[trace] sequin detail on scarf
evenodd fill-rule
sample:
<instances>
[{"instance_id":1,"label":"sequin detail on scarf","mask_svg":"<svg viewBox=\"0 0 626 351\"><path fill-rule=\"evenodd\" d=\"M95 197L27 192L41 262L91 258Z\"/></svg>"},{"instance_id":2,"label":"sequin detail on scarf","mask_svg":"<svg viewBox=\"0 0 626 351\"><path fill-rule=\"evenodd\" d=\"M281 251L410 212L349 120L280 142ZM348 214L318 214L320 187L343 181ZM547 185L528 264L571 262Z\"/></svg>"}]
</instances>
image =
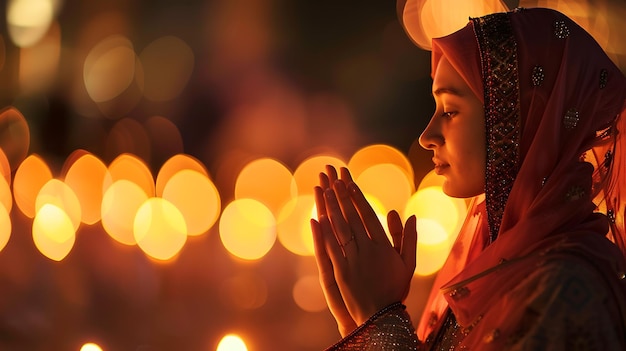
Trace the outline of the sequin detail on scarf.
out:
<instances>
[{"instance_id":1,"label":"sequin detail on scarf","mask_svg":"<svg viewBox=\"0 0 626 351\"><path fill-rule=\"evenodd\" d=\"M485 194L491 241L496 240L500 227L505 205L518 172L519 168L520 112L517 47L508 14L504 13L500 13L472 19L474 31L479 45L481 56L482 73L485 90L484 94L486 131L487 155Z\"/></svg>"}]
</instances>

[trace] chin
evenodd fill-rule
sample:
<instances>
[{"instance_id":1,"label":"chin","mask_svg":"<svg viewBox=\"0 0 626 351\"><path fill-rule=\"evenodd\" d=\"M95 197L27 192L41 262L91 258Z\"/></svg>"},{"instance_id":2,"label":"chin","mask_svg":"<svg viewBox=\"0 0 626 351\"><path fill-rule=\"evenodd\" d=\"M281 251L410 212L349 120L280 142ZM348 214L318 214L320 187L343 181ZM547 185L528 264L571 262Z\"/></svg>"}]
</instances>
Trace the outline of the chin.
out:
<instances>
[{"instance_id":1,"label":"chin","mask_svg":"<svg viewBox=\"0 0 626 351\"><path fill-rule=\"evenodd\" d=\"M469 198L477 196L484 193L484 186L478 187L469 187L465 188L461 187L455 187L446 180L442 187L443 191L447 196L455 198Z\"/></svg>"}]
</instances>

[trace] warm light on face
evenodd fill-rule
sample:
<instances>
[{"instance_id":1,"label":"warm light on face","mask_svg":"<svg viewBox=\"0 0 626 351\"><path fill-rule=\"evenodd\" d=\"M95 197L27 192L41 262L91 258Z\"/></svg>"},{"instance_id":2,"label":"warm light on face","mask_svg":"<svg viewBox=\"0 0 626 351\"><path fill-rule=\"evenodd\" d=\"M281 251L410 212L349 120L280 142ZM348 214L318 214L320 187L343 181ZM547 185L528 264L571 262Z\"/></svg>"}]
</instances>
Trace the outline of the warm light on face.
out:
<instances>
[{"instance_id":1,"label":"warm light on face","mask_svg":"<svg viewBox=\"0 0 626 351\"><path fill-rule=\"evenodd\" d=\"M161 198L150 198L139 208L136 214L133 227L134 231L134 237L139 247L148 255L159 260L168 260L175 256L183 247L187 238L187 230L185 219L178 209L172 204L166 200Z\"/></svg>"},{"instance_id":2,"label":"warm light on face","mask_svg":"<svg viewBox=\"0 0 626 351\"><path fill-rule=\"evenodd\" d=\"M34 154L27 157L19 166L15 174L13 185L13 192L16 204L21 211L28 217L33 218L36 212L35 209L36 199L40 189L52 178L52 174L48 166L42 158Z\"/></svg>"},{"instance_id":3,"label":"warm light on face","mask_svg":"<svg viewBox=\"0 0 626 351\"><path fill-rule=\"evenodd\" d=\"M219 231L221 240L225 248L232 254L240 258L248 260L255 260L261 258L271 249L275 242L276 238L276 222L274 217L267 207L255 200L249 199L240 199L234 201L227 205L223 211L219 224Z\"/></svg>"},{"instance_id":4,"label":"warm light on face","mask_svg":"<svg viewBox=\"0 0 626 351\"><path fill-rule=\"evenodd\" d=\"M223 337L218 346L216 351L248 351L247 347L244 341L238 336L234 334L230 334Z\"/></svg>"},{"instance_id":5,"label":"warm light on face","mask_svg":"<svg viewBox=\"0 0 626 351\"><path fill-rule=\"evenodd\" d=\"M312 237L312 233L309 221L315 205L314 196L310 195L303 195L292 199L285 205L278 216L277 225L278 238L282 245L291 252L303 256L312 256L314 252Z\"/></svg>"},{"instance_id":6,"label":"warm light on face","mask_svg":"<svg viewBox=\"0 0 626 351\"><path fill-rule=\"evenodd\" d=\"M106 232L113 238L119 242L128 245L134 245L136 242L133 231L135 216L139 208L147 201L148 197L144 191L134 183L130 181L121 179L115 182L108 188L103 197L101 208L101 217L102 225Z\"/></svg>"},{"instance_id":7,"label":"warm light on face","mask_svg":"<svg viewBox=\"0 0 626 351\"><path fill-rule=\"evenodd\" d=\"M32 229L33 240L36 246L42 254L51 259L57 261L61 261L71 250L75 241L75 231L71 220L61 208L51 204L45 204L37 213L34 219Z\"/></svg>"},{"instance_id":8,"label":"warm light on face","mask_svg":"<svg viewBox=\"0 0 626 351\"><path fill-rule=\"evenodd\" d=\"M214 184L210 181L206 175L193 170L182 170L170 178L163 191L162 198L170 202L180 211L186 222L188 234L193 236L202 234L206 232L214 225L218 218L221 210L221 200L217 189Z\"/></svg>"}]
</instances>

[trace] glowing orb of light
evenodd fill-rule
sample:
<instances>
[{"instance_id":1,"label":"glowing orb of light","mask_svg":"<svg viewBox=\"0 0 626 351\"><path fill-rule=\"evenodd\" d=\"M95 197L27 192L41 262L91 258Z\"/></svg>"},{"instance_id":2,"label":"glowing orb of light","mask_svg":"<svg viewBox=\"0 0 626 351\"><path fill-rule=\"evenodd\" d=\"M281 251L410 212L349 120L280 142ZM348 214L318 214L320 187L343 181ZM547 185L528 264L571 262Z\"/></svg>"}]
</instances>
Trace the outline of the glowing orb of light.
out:
<instances>
[{"instance_id":1,"label":"glowing orb of light","mask_svg":"<svg viewBox=\"0 0 626 351\"><path fill-rule=\"evenodd\" d=\"M34 244L43 255L55 261L60 261L67 256L73 247L75 240L75 233L72 221L62 209L52 204L45 204L36 214L33 222L32 231Z\"/></svg>"},{"instance_id":2,"label":"glowing orb of light","mask_svg":"<svg viewBox=\"0 0 626 351\"><path fill-rule=\"evenodd\" d=\"M294 172L294 177L297 185L298 195L313 194L313 190L315 186L319 185L319 174L326 171L326 165L333 165L338 171L342 167L346 167L346 163L337 157L329 155L316 155L305 160L298 166Z\"/></svg>"},{"instance_id":3,"label":"glowing orb of light","mask_svg":"<svg viewBox=\"0 0 626 351\"><path fill-rule=\"evenodd\" d=\"M156 196L162 196L164 187L174 175L183 170L194 170L208 177L209 175L204 165L197 159L191 155L183 154L176 154L168 159L161 167L156 178Z\"/></svg>"},{"instance_id":4,"label":"glowing orb of light","mask_svg":"<svg viewBox=\"0 0 626 351\"><path fill-rule=\"evenodd\" d=\"M21 211L29 218L33 218L36 214L35 207L37 195L42 187L52 178L52 174L48 166L42 158L34 154L29 156L21 163L16 172L13 183L13 192L16 204Z\"/></svg>"},{"instance_id":5,"label":"glowing orb of light","mask_svg":"<svg viewBox=\"0 0 626 351\"><path fill-rule=\"evenodd\" d=\"M327 307L325 298L319 282L319 279L317 275L308 275L299 278L294 285L292 292L294 300L301 309L308 312L317 312L325 310Z\"/></svg>"},{"instance_id":6,"label":"glowing orb of light","mask_svg":"<svg viewBox=\"0 0 626 351\"><path fill-rule=\"evenodd\" d=\"M52 0L9 0L7 7L7 23L10 37L15 44L20 47L28 47L38 42L46 33L53 19L54 13L54 5Z\"/></svg>"},{"instance_id":7,"label":"glowing orb of light","mask_svg":"<svg viewBox=\"0 0 626 351\"><path fill-rule=\"evenodd\" d=\"M103 195L103 183L107 172L107 168L101 160L92 154L84 154L77 159L69 168L65 176L64 181L74 192L79 200L82 211L81 221L87 224L93 224L97 222L101 219L101 207Z\"/></svg>"},{"instance_id":8,"label":"glowing orb of light","mask_svg":"<svg viewBox=\"0 0 626 351\"><path fill-rule=\"evenodd\" d=\"M397 149L391 146L383 144L374 144L362 148L353 154L348 163L348 167L355 178L359 176L364 171L369 168L378 164L384 164L389 163L397 166L406 173L406 177L413 185L414 172L413 168L406 155Z\"/></svg>"},{"instance_id":9,"label":"glowing orb of light","mask_svg":"<svg viewBox=\"0 0 626 351\"><path fill-rule=\"evenodd\" d=\"M175 256L183 247L187 238L187 229L184 217L176 207L165 199L153 197L147 200L138 210L135 216L133 230L135 239L139 247L148 255L159 260L168 260Z\"/></svg>"},{"instance_id":10,"label":"glowing orb of light","mask_svg":"<svg viewBox=\"0 0 626 351\"><path fill-rule=\"evenodd\" d=\"M310 256L314 254L313 242L312 237L312 232L310 226L310 219L315 206L313 195L302 195L292 199L286 204L285 204L278 217L277 224L277 233L280 243L291 252L303 256Z\"/></svg>"},{"instance_id":11,"label":"glowing orb of light","mask_svg":"<svg viewBox=\"0 0 626 351\"><path fill-rule=\"evenodd\" d=\"M65 214L69 217L73 225L74 231L77 231L81 222L81 208L79 200L71 188L63 182L57 179L51 179L41 188L36 198L35 209L37 213L41 208L47 204L51 204L63 210Z\"/></svg>"},{"instance_id":12,"label":"glowing orb of light","mask_svg":"<svg viewBox=\"0 0 626 351\"><path fill-rule=\"evenodd\" d=\"M101 347L98 345L94 343L87 343L83 345L82 346L80 350L81 351L103 351Z\"/></svg>"},{"instance_id":13,"label":"glowing orb of light","mask_svg":"<svg viewBox=\"0 0 626 351\"><path fill-rule=\"evenodd\" d=\"M257 200L249 199L239 199L229 203L223 211L219 224L219 232L222 243L227 250L233 255L246 260L255 260L261 258L271 249L275 242L276 238L276 221L270 210L264 205Z\"/></svg>"},{"instance_id":14,"label":"glowing orb of light","mask_svg":"<svg viewBox=\"0 0 626 351\"><path fill-rule=\"evenodd\" d=\"M4 206L0 205L0 251L5 247L9 240L11 235L12 227L11 219L8 212Z\"/></svg>"},{"instance_id":15,"label":"glowing orb of light","mask_svg":"<svg viewBox=\"0 0 626 351\"><path fill-rule=\"evenodd\" d=\"M407 178L406 171L394 164L387 163L372 166L362 171L360 175L355 180L363 192L373 196L381 202L385 209L395 209L399 211L405 207L413 191L413 180Z\"/></svg>"},{"instance_id":16,"label":"glowing orb of light","mask_svg":"<svg viewBox=\"0 0 626 351\"><path fill-rule=\"evenodd\" d=\"M13 203L13 198L9 184L7 182L4 177L0 177L0 203L4 208L7 213L10 213L12 209Z\"/></svg>"},{"instance_id":17,"label":"glowing orb of light","mask_svg":"<svg viewBox=\"0 0 626 351\"><path fill-rule=\"evenodd\" d=\"M113 160L109 166L103 185L103 190L106 191L109 186L116 181L124 179L133 182L145 192L147 196L152 197L155 195L155 183L151 171L144 161L132 154L125 153L120 155Z\"/></svg>"},{"instance_id":18,"label":"glowing orb of light","mask_svg":"<svg viewBox=\"0 0 626 351\"><path fill-rule=\"evenodd\" d=\"M223 337L219 343L216 351L246 351L248 350L246 345L242 338L237 335L233 334L228 334Z\"/></svg>"},{"instance_id":19,"label":"glowing orb of light","mask_svg":"<svg viewBox=\"0 0 626 351\"><path fill-rule=\"evenodd\" d=\"M405 218L413 214L419 219L429 219L439 223L448 235L451 240L454 240L463 222L467 211L465 201L461 199L452 198L444 194L441 187L435 186L423 188L412 195L405 208L404 213Z\"/></svg>"},{"instance_id":20,"label":"glowing orb of light","mask_svg":"<svg viewBox=\"0 0 626 351\"><path fill-rule=\"evenodd\" d=\"M443 265L449 254L451 245L447 234L440 224L432 220L426 219L417 219L418 238L417 249L417 258L415 274L422 276L428 276L438 271Z\"/></svg>"},{"instance_id":21,"label":"glowing orb of light","mask_svg":"<svg viewBox=\"0 0 626 351\"><path fill-rule=\"evenodd\" d=\"M250 198L260 201L270 209L274 215L278 215L280 210L297 192L295 180L288 168L278 161L270 158L262 158L251 162L242 169L237 178L235 186L235 199Z\"/></svg>"},{"instance_id":22,"label":"glowing orb of light","mask_svg":"<svg viewBox=\"0 0 626 351\"><path fill-rule=\"evenodd\" d=\"M144 191L137 185L131 181L122 179L115 182L110 186L104 194L101 207L101 219L102 225L106 232L114 239L121 243L128 245L133 245L137 243L133 232L135 217L139 208L147 201L148 197Z\"/></svg>"},{"instance_id":23,"label":"glowing orb of light","mask_svg":"<svg viewBox=\"0 0 626 351\"><path fill-rule=\"evenodd\" d=\"M0 111L0 148L4 154L0 157L2 160L2 173L7 178L7 173L6 164L4 160L5 156L11 170L15 170L26 158L30 145L30 131L26 119L19 110L13 107L9 107Z\"/></svg>"},{"instance_id":24,"label":"glowing orb of light","mask_svg":"<svg viewBox=\"0 0 626 351\"><path fill-rule=\"evenodd\" d=\"M163 190L162 198L173 204L182 214L187 224L188 235L194 236L202 234L208 231L215 223L219 217L221 206L220 196L216 187L206 175L193 170L182 170L170 178Z\"/></svg>"}]
</instances>

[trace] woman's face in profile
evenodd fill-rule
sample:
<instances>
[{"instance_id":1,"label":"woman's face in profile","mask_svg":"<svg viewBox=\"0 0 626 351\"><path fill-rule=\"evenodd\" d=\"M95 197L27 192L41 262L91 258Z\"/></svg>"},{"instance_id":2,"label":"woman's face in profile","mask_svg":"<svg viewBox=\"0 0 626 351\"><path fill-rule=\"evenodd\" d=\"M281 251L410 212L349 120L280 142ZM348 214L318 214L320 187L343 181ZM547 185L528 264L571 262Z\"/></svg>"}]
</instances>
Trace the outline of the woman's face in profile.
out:
<instances>
[{"instance_id":1,"label":"woman's face in profile","mask_svg":"<svg viewBox=\"0 0 626 351\"><path fill-rule=\"evenodd\" d=\"M484 192L485 182L486 154L486 144L484 110L482 103L447 59L443 57L439 62L434 75L432 90L436 105L436 110L429 123L419 139L421 146L434 152L433 160L436 173L445 177L443 190L448 196L465 198L475 196Z\"/></svg>"}]
</instances>

